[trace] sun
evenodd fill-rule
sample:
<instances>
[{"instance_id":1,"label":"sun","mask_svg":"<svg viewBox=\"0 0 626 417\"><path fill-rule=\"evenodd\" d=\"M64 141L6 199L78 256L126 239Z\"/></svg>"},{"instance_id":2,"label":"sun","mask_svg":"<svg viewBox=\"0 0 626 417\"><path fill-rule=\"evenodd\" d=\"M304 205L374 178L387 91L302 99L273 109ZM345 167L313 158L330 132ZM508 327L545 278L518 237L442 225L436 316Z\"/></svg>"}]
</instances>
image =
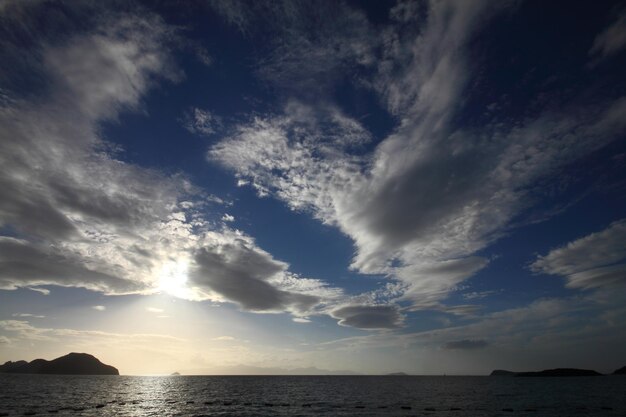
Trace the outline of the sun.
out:
<instances>
[{"instance_id":1,"label":"sun","mask_svg":"<svg viewBox=\"0 0 626 417\"><path fill-rule=\"evenodd\" d=\"M190 290L187 285L189 265L188 261L184 259L174 260L166 261L162 266L159 273L159 282L158 291L180 298L189 298Z\"/></svg>"}]
</instances>

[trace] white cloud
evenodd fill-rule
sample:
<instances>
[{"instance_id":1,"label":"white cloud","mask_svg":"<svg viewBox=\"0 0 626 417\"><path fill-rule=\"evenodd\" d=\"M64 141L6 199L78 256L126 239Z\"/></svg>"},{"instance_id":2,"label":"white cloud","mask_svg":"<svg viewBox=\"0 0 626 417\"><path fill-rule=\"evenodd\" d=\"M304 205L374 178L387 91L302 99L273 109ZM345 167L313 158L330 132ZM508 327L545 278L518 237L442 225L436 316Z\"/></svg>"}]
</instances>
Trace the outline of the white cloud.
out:
<instances>
[{"instance_id":1,"label":"white cloud","mask_svg":"<svg viewBox=\"0 0 626 417\"><path fill-rule=\"evenodd\" d=\"M38 315L27 313L15 313L11 315L13 316L12 317L35 318L44 318L47 316L42 315Z\"/></svg>"},{"instance_id":2,"label":"white cloud","mask_svg":"<svg viewBox=\"0 0 626 417\"><path fill-rule=\"evenodd\" d=\"M339 319L339 325L348 326L369 330L384 329L391 329L401 327L404 321L404 317L395 305L348 305L337 308L330 313L334 318Z\"/></svg>"},{"instance_id":3,"label":"white cloud","mask_svg":"<svg viewBox=\"0 0 626 417\"><path fill-rule=\"evenodd\" d=\"M586 236L571 242L562 247L551 250L547 255L538 257L531 265L531 269L535 272L563 276L567 278L567 287L587 289L594 288L606 289L617 288L626 285L626 230L626 220L622 219L613 223L604 230Z\"/></svg>"},{"instance_id":4,"label":"white cloud","mask_svg":"<svg viewBox=\"0 0 626 417\"><path fill-rule=\"evenodd\" d=\"M196 300L207 299L224 302L235 302L244 308L262 311L308 311L321 301L326 285L288 273L287 265L256 246L253 239L243 233L207 221L203 212L209 203L230 204L215 196L205 195L181 175L170 176L121 161L116 156L123 151L101 137L100 123L117 118L122 111L141 109L141 98L157 81L178 79L180 75L171 60L169 48L176 32L151 13L138 14L103 13L92 31L67 34L62 43L42 42L39 51L29 52L42 57L41 79L47 83L45 93L36 100L6 99L0 109L0 137L12 140L0 140L0 226L10 226L18 236L0 236L0 289L49 285L81 287L107 294L149 294L167 289L178 296ZM204 134L220 125L219 118L201 109L193 109L194 128ZM36 22L26 19L14 25L36 25L28 29L37 34ZM238 284L262 289L261 293L253 294L249 287L237 288ZM228 280L227 273L236 272L238 279ZM29 7L40 7L33 3L23 6L26 17ZM231 254L224 253L225 248L240 249Z\"/></svg>"},{"instance_id":5,"label":"white cloud","mask_svg":"<svg viewBox=\"0 0 626 417\"><path fill-rule=\"evenodd\" d=\"M303 323L301 324L307 323L311 323L311 320L307 319L308 318L298 317L293 317L292 320L293 321L297 323Z\"/></svg>"},{"instance_id":6,"label":"white cloud","mask_svg":"<svg viewBox=\"0 0 626 417\"><path fill-rule=\"evenodd\" d=\"M106 306L100 305L94 305L96 306L92 306L92 309L99 311L104 311L106 310Z\"/></svg>"},{"instance_id":7,"label":"white cloud","mask_svg":"<svg viewBox=\"0 0 626 417\"><path fill-rule=\"evenodd\" d=\"M33 291L38 292L44 295L49 295L51 291L45 288L32 287L28 287L29 290Z\"/></svg>"},{"instance_id":8,"label":"white cloud","mask_svg":"<svg viewBox=\"0 0 626 417\"><path fill-rule=\"evenodd\" d=\"M255 118L211 148L208 155L234 171L240 186L250 184L261 196L274 195L295 210L307 211L325 224L334 225L354 241L357 252L350 267L365 274L384 274L405 284L403 298L412 301L414 308L441 308L440 302L463 281L487 266L490 261L475 254L509 232L513 220L534 204L532 193L541 181L548 183L561 168L610 142L626 128L626 100L622 98L589 105L577 101L562 109L544 108L536 117L505 123L495 120L475 129L458 129L452 124L473 69L467 59L467 42L486 20L513 3L503 1L495 8L487 1L469 2L440 1L430 3L426 14L402 2L391 15L399 23L384 34L386 47L374 84L399 122L393 132L381 141L371 154L363 154L361 146L371 141L371 136L363 126L326 101L314 106L292 101L285 106L282 114ZM420 22L418 33L411 29L414 25L400 24L407 21Z\"/></svg>"},{"instance_id":9,"label":"white cloud","mask_svg":"<svg viewBox=\"0 0 626 417\"><path fill-rule=\"evenodd\" d=\"M234 337L230 336L220 336L212 339L212 340L219 341L232 341L236 340Z\"/></svg>"},{"instance_id":10,"label":"white cloud","mask_svg":"<svg viewBox=\"0 0 626 417\"><path fill-rule=\"evenodd\" d=\"M220 117L213 114L209 111L194 107L185 114L183 121L183 125L189 132L203 136L209 136L217 132L222 127L222 121Z\"/></svg>"},{"instance_id":11,"label":"white cloud","mask_svg":"<svg viewBox=\"0 0 626 417\"><path fill-rule=\"evenodd\" d=\"M503 291L501 290L488 290L484 291L477 291L469 292L462 294L463 298L467 300L482 299L499 293Z\"/></svg>"},{"instance_id":12,"label":"white cloud","mask_svg":"<svg viewBox=\"0 0 626 417\"><path fill-rule=\"evenodd\" d=\"M233 222L235 220L234 216L231 215L227 213L225 213L222 217L222 221L227 222Z\"/></svg>"}]
</instances>

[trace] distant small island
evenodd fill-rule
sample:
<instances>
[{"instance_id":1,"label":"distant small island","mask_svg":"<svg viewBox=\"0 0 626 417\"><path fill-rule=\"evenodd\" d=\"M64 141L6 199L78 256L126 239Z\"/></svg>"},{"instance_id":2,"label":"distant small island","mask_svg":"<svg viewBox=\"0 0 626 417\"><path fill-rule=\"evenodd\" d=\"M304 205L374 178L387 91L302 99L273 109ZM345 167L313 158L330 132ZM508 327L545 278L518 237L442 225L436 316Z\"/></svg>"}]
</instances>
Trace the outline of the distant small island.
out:
<instances>
[{"instance_id":1,"label":"distant small island","mask_svg":"<svg viewBox=\"0 0 626 417\"><path fill-rule=\"evenodd\" d=\"M618 369L613 372L613 375L626 375L626 366L625 366Z\"/></svg>"},{"instance_id":2,"label":"distant small island","mask_svg":"<svg viewBox=\"0 0 626 417\"><path fill-rule=\"evenodd\" d=\"M552 369L530 372L516 372L505 370L494 370L489 376L504 376L527 377L568 377L591 376L602 376L603 374L593 370L578 369L572 368L555 368L557 369ZM618 376L622 371L622 374L626 374L626 366L615 371L613 374Z\"/></svg>"},{"instance_id":3,"label":"distant small island","mask_svg":"<svg viewBox=\"0 0 626 417\"><path fill-rule=\"evenodd\" d=\"M407 376L409 375L403 372L395 372L387 374L387 376Z\"/></svg>"},{"instance_id":4,"label":"distant small island","mask_svg":"<svg viewBox=\"0 0 626 417\"><path fill-rule=\"evenodd\" d=\"M178 376L182 375L178 372L174 372L169 375L171 376Z\"/></svg>"},{"instance_id":5,"label":"distant small island","mask_svg":"<svg viewBox=\"0 0 626 417\"><path fill-rule=\"evenodd\" d=\"M72 353L49 361L42 359L36 359L30 362L20 360L15 362L9 361L0 366L0 373L39 374L87 375L119 375L119 371L115 367L104 364L92 355L84 353Z\"/></svg>"}]
</instances>

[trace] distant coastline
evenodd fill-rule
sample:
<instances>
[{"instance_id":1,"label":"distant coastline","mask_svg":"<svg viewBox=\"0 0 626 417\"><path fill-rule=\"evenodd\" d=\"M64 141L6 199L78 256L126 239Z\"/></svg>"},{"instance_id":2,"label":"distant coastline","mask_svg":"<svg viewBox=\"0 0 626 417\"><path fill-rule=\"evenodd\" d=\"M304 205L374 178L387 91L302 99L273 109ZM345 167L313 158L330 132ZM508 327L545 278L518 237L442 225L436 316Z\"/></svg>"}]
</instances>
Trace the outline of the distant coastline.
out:
<instances>
[{"instance_id":1,"label":"distant coastline","mask_svg":"<svg viewBox=\"0 0 626 417\"><path fill-rule=\"evenodd\" d=\"M30 362L20 360L15 362L9 361L0 366L0 373L25 374L50 374L73 375L119 375L118 369L110 365L105 364L92 355L84 353L70 353L70 354L54 359L50 361L42 359L36 359Z\"/></svg>"},{"instance_id":2,"label":"distant coastline","mask_svg":"<svg viewBox=\"0 0 626 417\"><path fill-rule=\"evenodd\" d=\"M540 371L522 372L518 372L498 369L491 372L490 376L524 377L570 377L593 376L601 376L605 375L593 370L580 369L572 368L557 368L553 369L549 369ZM622 375L626 374L626 366L616 370L608 375Z\"/></svg>"}]
</instances>

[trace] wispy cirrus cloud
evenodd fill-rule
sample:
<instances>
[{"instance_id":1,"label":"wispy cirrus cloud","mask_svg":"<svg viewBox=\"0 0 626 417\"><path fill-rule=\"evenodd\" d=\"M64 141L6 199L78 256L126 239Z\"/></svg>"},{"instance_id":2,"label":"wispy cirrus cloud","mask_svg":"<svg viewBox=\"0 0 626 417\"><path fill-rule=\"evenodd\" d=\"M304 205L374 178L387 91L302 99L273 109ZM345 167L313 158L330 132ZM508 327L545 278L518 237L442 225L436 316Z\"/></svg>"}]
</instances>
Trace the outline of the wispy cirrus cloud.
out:
<instances>
[{"instance_id":1,"label":"wispy cirrus cloud","mask_svg":"<svg viewBox=\"0 0 626 417\"><path fill-rule=\"evenodd\" d=\"M11 315L13 316L11 317L30 318L44 318L47 317L43 315L39 315L28 313L15 313Z\"/></svg>"},{"instance_id":2,"label":"wispy cirrus cloud","mask_svg":"<svg viewBox=\"0 0 626 417\"><path fill-rule=\"evenodd\" d=\"M626 101L622 98L609 98L599 103L576 101L561 109L545 106L532 117L503 123L496 117L480 126L460 127L454 119L462 109L462 97L476 68L468 61L469 41L498 12L514 7L515 2L503 2L495 8L484 2L463 3L443 1L416 8L411 2L402 2L391 10L391 23L381 35L385 47L375 75L369 84L381 95L388 110L399 121L394 130L380 141L371 153L352 146L354 137L363 138L360 143L372 143L371 134L356 121L346 116L339 122L328 115L344 113L326 102L311 104L291 102L285 106L282 114L257 117L235 129L233 134L210 148L208 158L232 169L242 185L250 184L261 196L274 195L293 209L307 211L324 223L336 226L353 240L357 252L350 267L364 274L383 274L406 284L399 299L411 301L414 309L442 309L441 302L462 282L487 266L490 260L476 254L509 232L515 220L534 204L533 191L550 180L560 169L609 143L625 130Z\"/></svg>"},{"instance_id":3,"label":"wispy cirrus cloud","mask_svg":"<svg viewBox=\"0 0 626 417\"><path fill-rule=\"evenodd\" d=\"M269 52L259 59L256 70L258 76L264 80L280 87L281 91L286 89L300 97L315 98L324 98L337 80L347 77L353 77L358 84L361 71L373 70L375 59L375 49L380 46L380 40L376 35L364 12L343 1L310 3L305 1L283 2L261 1L251 3L243 1L210 1L211 7L228 22L250 37L257 35L260 29L271 32ZM314 62L314 65L303 65L304 62Z\"/></svg>"}]
</instances>

